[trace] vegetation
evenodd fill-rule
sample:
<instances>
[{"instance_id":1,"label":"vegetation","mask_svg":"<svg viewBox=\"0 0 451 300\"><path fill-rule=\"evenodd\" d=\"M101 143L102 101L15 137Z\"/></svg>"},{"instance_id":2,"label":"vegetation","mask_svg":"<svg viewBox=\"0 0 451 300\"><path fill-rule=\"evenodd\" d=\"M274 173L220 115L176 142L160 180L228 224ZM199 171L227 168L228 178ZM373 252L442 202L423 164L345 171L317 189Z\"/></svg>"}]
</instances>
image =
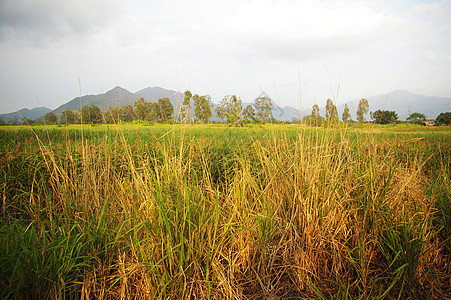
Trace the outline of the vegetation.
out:
<instances>
[{"instance_id":1,"label":"vegetation","mask_svg":"<svg viewBox=\"0 0 451 300\"><path fill-rule=\"evenodd\" d=\"M451 112L443 112L445 113L441 113L436 119L436 125L438 126L451 125Z\"/></svg>"},{"instance_id":2,"label":"vegetation","mask_svg":"<svg viewBox=\"0 0 451 300\"><path fill-rule=\"evenodd\" d=\"M326 119L328 122L329 123L337 123L339 122L337 109L332 100L331 99L327 99L326 104Z\"/></svg>"},{"instance_id":3,"label":"vegetation","mask_svg":"<svg viewBox=\"0 0 451 300\"><path fill-rule=\"evenodd\" d=\"M396 123L396 122L398 119L398 117L395 111L382 110L378 110L372 113L372 119L373 117L375 123L378 124L385 124Z\"/></svg>"},{"instance_id":4,"label":"vegetation","mask_svg":"<svg viewBox=\"0 0 451 300\"><path fill-rule=\"evenodd\" d=\"M414 124L423 125L426 120L427 116L421 113L415 112L408 116L406 120Z\"/></svg>"},{"instance_id":5,"label":"vegetation","mask_svg":"<svg viewBox=\"0 0 451 300\"><path fill-rule=\"evenodd\" d=\"M349 123L347 122L351 121L351 117L349 109L346 103L344 109L342 116L342 119L343 123Z\"/></svg>"},{"instance_id":6,"label":"vegetation","mask_svg":"<svg viewBox=\"0 0 451 300\"><path fill-rule=\"evenodd\" d=\"M0 165L2 201L0 224L0 298L60 298L257 299L315 298L320 299L444 299L450 297L451 228L450 189L451 134L448 128L407 125L351 126L344 130L271 125L232 127L220 125L158 125L150 127L134 125L15 127L3 127L0 131Z\"/></svg>"},{"instance_id":7,"label":"vegetation","mask_svg":"<svg viewBox=\"0 0 451 300\"><path fill-rule=\"evenodd\" d=\"M193 96L195 108L195 115L198 120L201 120L204 124L209 123L212 114L211 109L212 104L211 103L211 99L208 95L200 96L196 94L196 95Z\"/></svg>"},{"instance_id":8,"label":"vegetation","mask_svg":"<svg viewBox=\"0 0 451 300\"><path fill-rule=\"evenodd\" d=\"M242 100L235 95L231 96L226 96L221 100L216 109L216 114L221 120L225 120L227 124L236 124L240 125L242 122Z\"/></svg>"},{"instance_id":9,"label":"vegetation","mask_svg":"<svg viewBox=\"0 0 451 300\"><path fill-rule=\"evenodd\" d=\"M362 98L359 102L357 113L357 119L359 123L363 123L365 120L365 119L364 115L368 113L369 109L368 99Z\"/></svg>"}]
</instances>

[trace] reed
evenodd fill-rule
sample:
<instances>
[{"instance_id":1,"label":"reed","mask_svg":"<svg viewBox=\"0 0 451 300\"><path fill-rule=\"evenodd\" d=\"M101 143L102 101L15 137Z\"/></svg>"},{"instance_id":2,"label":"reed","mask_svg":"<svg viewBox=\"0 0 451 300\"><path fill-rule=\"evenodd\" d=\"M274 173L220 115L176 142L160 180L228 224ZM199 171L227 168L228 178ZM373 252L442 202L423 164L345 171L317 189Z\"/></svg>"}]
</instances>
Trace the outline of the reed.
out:
<instances>
[{"instance_id":1,"label":"reed","mask_svg":"<svg viewBox=\"0 0 451 300\"><path fill-rule=\"evenodd\" d=\"M218 126L175 126L169 127L85 127L82 133L77 128L63 128L10 131L3 129L0 133L4 142L0 158L2 202L0 229L0 296L8 298L68 298L239 299L332 298L363 299L426 298L439 299L451 296L449 264L451 260L450 234L450 137L448 132L434 132L431 144L425 141L429 138L406 135L381 136L380 132L357 131L351 128L337 129L317 129L269 126L248 128L229 128Z\"/></svg>"}]
</instances>

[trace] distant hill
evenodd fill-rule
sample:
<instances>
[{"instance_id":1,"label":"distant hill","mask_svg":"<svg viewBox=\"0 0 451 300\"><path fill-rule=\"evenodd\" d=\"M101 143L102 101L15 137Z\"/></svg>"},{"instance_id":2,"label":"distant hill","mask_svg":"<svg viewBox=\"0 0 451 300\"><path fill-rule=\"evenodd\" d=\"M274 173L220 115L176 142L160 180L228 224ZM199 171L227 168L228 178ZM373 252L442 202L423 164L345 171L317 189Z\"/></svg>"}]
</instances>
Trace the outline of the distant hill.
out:
<instances>
[{"instance_id":1,"label":"distant hill","mask_svg":"<svg viewBox=\"0 0 451 300\"><path fill-rule=\"evenodd\" d=\"M134 94L138 99L142 97L148 102L157 102L161 98L169 98L172 105L173 105L175 113L179 111L184 97L184 93L171 90L167 90L160 87L149 87L139 91Z\"/></svg>"},{"instance_id":2,"label":"distant hill","mask_svg":"<svg viewBox=\"0 0 451 300\"><path fill-rule=\"evenodd\" d=\"M181 104L183 101L184 93L166 89L159 87L149 87L132 93L125 89L118 86L103 94L77 97L57 108L54 112L58 114L65 110L79 110L81 101L81 106L93 104L101 108L105 111L110 107L122 106L129 104L133 106L137 99L142 97L149 102L154 102L161 98L169 98L173 106L175 112L179 112ZM441 112L451 111L451 98L435 97L414 94L406 91L400 90L377 96L367 97L370 111L383 110L387 110L396 111L400 120L404 120L408 117L409 108L411 113L418 112L425 114L429 119L435 119ZM299 110L289 106L280 107L275 105L272 112L275 119L280 120L291 121L295 118L311 114L311 108L304 109L301 114ZM347 103L351 113L351 117L355 120L357 119L356 113L360 99L356 99ZM337 106L337 108L340 119L344 108L344 104ZM212 120L218 120L215 113L216 103L212 108ZM320 115L325 116L325 111L324 106L320 108ZM191 110L191 115L194 116L194 106ZM251 103L243 103L243 108L247 105ZM40 117L49 111L47 111L38 116ZM369 114L365 116L368 121Z\"/></svg>"},{"instance_id":3,"label":"distant hill","mask_svg":"<svg viewBox=\"0 0 451 300\"><path fill-rule=\"evenodd\" d=\"M139 97L132 93L127 90L118 86L103 94L95 95L88 95L80 97L77 97L70 101L62 105L53 111L54 113L59 114L66 110L80 110L80 107L93 104L106 111L111 107L123 106L128 104L133 105Z\"/></svg>"},{"instance_id":4,"label":"distant hill","mask_svg":"<svg viewBox=\"0 0 451 300\"><path fill-rule=\"evenodd\" d=\"M29 109L25 108L13 113L1 114L0 116L5 123L6 123L10 120L14 120L14 118L17 118L17 121L21 124L23 119L22 116L25 118L29 119L34 120L41 118L47 113L51 112L52 110L48 108L44 107L36 107L38 108Z\"/></svg>"},{"instance_id":5,"label":"distant hill","mask_svg":"<svg viewBox=\"0 0 451 300\"><path fill-rule=\"evenodd\" d=\"M428 119L435 119L440 113L450 111L451 109L451 98L426 96L414 94L403 90L398 90L390 93L366 98L369 104L369 110L373 112L377 110L387 110L396 112L399 120L404 120L408 117L408 113L418 112L426 115ZM356 99L347 103L351 113L352 118L355 120L358 119L356 113L360 99ZM341 115L344 109L344 104L336 106L341 120ZM369 118L369 113L366 117L367 121Z\"/></svg>"}]
</instances>

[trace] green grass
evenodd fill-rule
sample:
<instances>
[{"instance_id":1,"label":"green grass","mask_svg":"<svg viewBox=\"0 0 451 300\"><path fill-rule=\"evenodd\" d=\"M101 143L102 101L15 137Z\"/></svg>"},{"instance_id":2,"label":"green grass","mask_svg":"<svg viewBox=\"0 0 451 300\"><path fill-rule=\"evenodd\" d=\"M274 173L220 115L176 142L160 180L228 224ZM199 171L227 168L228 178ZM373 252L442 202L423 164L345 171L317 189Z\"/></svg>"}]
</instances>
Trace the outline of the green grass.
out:
<instances>
[{"instance_id":1,"label":"green grass","mask_svg":"<svg viewBox=\"0 0 451 300\"><path fill-rule=\"evenodd\" d=\"M265 125L236 128L219 125L171 125L75 126L5 127L0 129L0 186L2 199L0 229L0 297L5 298L148 298L163 299L184 298L241 299L302 298L337 299L450 298L450 260L450 163L451 131L447 128L429 128L418 126L358 126L330 129L293 126Z\"/></svg>"}]
</instances>

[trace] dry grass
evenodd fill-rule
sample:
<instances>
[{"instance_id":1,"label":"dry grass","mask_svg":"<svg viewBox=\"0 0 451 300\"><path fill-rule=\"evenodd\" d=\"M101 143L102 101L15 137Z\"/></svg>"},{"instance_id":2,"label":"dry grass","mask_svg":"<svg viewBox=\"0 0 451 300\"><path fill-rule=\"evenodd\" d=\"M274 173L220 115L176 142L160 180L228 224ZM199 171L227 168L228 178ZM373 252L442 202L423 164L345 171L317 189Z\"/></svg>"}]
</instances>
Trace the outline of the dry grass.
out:
<instances>
[{"instance_id":1,"label":"dry grass","mask_svg":"<svg viewBox=\"0 0 451 300\"><path fill-rule=\"evenodd\" d=\"M437 201L449 201L449 152L409 151L413 144L390 140L383 141L372 135L362 135L352 138L344 131L302 131L293 139L282 133L268 133L265 138L253 138L233 143L226 140L205 137L194 139L183 133L179 139L171 131L161 140L142 140L139 136L134 143L127 142L123 132L118 130L116 138L101 136L97 139L68 139L65 145L40 142L19 153L2 157L3 198L1 227L0 284L3 296L26 298L30 297L100 299L154 298L159 299L196 299L377 298L445 298L450 296L449 247L443 238L445 214L437 220ZM431 187L439 181L441 187L441 199L432 192ZM22 184L11 187L7 183L16 175ZM431 174L432 161L443 166ZM5 243L15 235L15 244Z\"/></svg>"}]
</instances>

